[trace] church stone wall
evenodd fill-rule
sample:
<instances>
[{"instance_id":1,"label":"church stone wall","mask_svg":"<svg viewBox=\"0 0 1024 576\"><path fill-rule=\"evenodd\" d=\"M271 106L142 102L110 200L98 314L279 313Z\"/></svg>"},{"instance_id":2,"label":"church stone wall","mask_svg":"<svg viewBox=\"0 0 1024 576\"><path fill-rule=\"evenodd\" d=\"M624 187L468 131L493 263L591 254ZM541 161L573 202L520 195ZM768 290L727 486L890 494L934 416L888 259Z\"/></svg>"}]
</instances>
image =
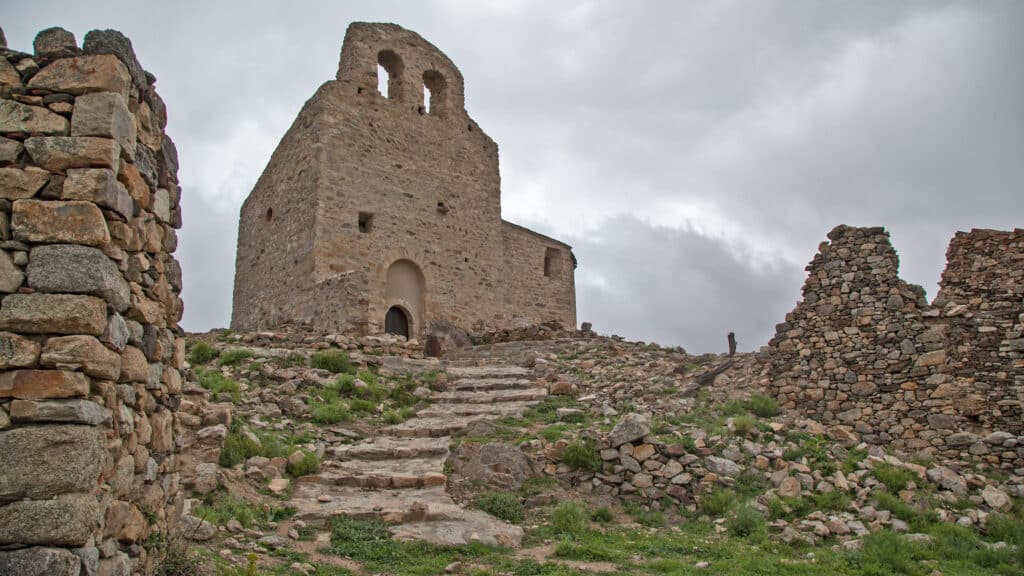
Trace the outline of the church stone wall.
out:
<instances>
[{"instance_id":1,"label":"church stone wall","mask_svg":"<svg viewBox=\"0 0 1024 576\"><path fill-rule=\"evenodd\" d=\"M501 220L498 147L465 112L462 74L445 55L418 35L394 25L355 23L347 30L336 80L325 83L303 109L241 213L233 324L237 328L269 328L292 322L302 322L320 331L383 332L386 310L397 305L409 315L413 337L422 336L433 322L447 323L474 331L556 320L569 327L576 324L572 256L568 246L535 233L509 233L514 226ZM388 284L389 270L411 262L422 274L422 294L399 298ZM259 220L266 209L281 205L302 214L301 230L268 227ZM557 248L565 264L554 277L543 277L545 247ZM385 94L378 91L378 65L390 74ZM429 106L424 97L424 86L430 90ZM285 239L304 239L289 246Z\"/></svg>"},{"instance_id":2,"label":"church stone wall","mask_svg":"<svg viewBox=\"0 0 1024 576\"><path fill-rule=\"evenodd\" d=\"M52 27L37 34L32 54L11 50L0 40L0 474L0 574L55 575L152 573L160 544L175 532L182 502L177 460L184 342L178 323L182 313L180 268L173 256L181 223L176 151L164 132L167 119L164 104L154 89L155 78L142 69L127 38L113 30L88 32L80 48L71 32Z\"/></svg>"},{"instance_id":3,"label":"church stone wall","mask_svg":"<svg viewBox=\"0 0 1024 576\"><path fill-rule=\"evenodd\" d=\"M832 230L809 266L802 300L778 327L770 346L771 390L783 405L800 410L822 422L846 427L865 441L904 451L934 453L946 458L978 461L995 466L1018 467L1024 464L1024 434L1021 406L1024 383L1024 282L1024 232L974 231L956 234L947 253L948 262L935 303L928 305L921 288L898 279L898 258L884 229L840 226Z\"/></svg>"}]
</instances>

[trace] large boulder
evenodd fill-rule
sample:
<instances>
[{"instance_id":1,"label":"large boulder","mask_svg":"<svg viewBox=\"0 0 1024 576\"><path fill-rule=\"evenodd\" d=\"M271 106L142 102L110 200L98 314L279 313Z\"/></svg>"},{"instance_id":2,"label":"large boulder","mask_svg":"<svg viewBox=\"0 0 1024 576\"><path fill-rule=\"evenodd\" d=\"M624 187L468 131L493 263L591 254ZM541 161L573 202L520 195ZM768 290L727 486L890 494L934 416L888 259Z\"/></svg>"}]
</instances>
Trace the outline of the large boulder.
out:
<instances>
[{"instance_id":1,"label":"large boulder","mask_svg":"<svg viewBox=\"0 0 1024 576\"><path fill-rule=\"evenodd\" d=\"M51 500L21 500L0 507L0 544L14 544L76 546L82 546L86 544L100 523L99 507L95 496L91 494L65 494ZM39 473L32 473L35 478Z\"/></svg>"},{"instance_id":2,"label":"large boulder","mask_svg":"<svg viewBox=\"0 0 1024 576\"><path fill-rule=\"evenodd\" d=\"M79 576L81 569L81 560L75 555L64 549L40 547L32 547L17 550L5 551L0 551L0 574L23 576Z\"/></svg>"},{"instance_id":3,"label":"large boulder","mask_svg":"<svg viewBox=\"0 0 1024 576\"><path fill-rule=\"evenodd\" d=\"M52 294L33 293L35 294L12 294L4 298L0 307L0 329L23 333L44 334L86 334L98 336L103 334L107 322L106 305L102 299L86 295Z\"/></svg>"},{"instance_id":4,"label":"large boulder","mask_svg":"<svg viewBox=\"0 0 1024 576\"><path fill-rule=\"evenodd\" d=\"M0 431L0 497L0 503L24 498L43 499L70 492L90 492L96 488L101 471L105 444L101 430L90 426L62 425L23 427Z\"/></svg>"},{"instance_id":5,"label":"large boulder","mask_svg":"<svg viewBox=\"0 0 1024 576\"><path fill-rule=\"evenodd\" d=\"M713 456L709 456L705 458L704 462L708 470L720 476L730 477L734 478L742 472L742 468L734 461L724 458Z\"/></svg>"},{"instance_id":6,"label":"large boulder","mask_svg":"<svg viewBox=\"0 0 1024 576\"><path fill-rule=\"evenodd\" d=\"M505 442L495 442L482 445L463 443L456 449L451 459L453 472L474 483L482 483L492 487L506 491L514 491L519 489L524 481L534 476L536 472L530 459L515 445Z\"/></svg>"},{"instance_id":7,"label":"large boulder","mask_svg":"<svg viewBox=\"0 0 1024 576\"><path fill-rule=\"evenodd\" d=\"M651 427L650 420L648 416L636 413L631 413L623 416L612 430L609 436L609 444L613 447L617 447L623 444L637 440L649 434Z\"/></svg>"},{"instance_id":8,"label":"large boulder","mask_svg":"<svg viewBox=\"0 0 1024 576\"><path fill-rule=\"evenodd\" d=\"M31 251L27 269L29 286L41 292L88 294L104 298L116 311L125 311L130 305L130 292L128 284L114 262L99 249L85 246L62 244L35 246Z\"/></svg>"},{"instance_id":9,"label":"large boulder","mask_svg":"<svg viewBox=\"0 0 1024 576\"><path fill-rule=\"evenodd\" d=\"M103 246L110 241L109 231L102 212L94 203L86 201L43 201L27 199L15 201L13 205L11 227L14 238L23 242L40 243L62 243L81 244L89 246Z\"/></svg>"},{"instance_id":10,"label":"large boulder","mask_svg":"<svg viewBox=\"0 0 1024 576\"><path fill-rule=\"evenodd\" d=\"M116 56L105 54L95 54L57 60L40 70L28 83L29 89L43 89L55 92L61 92L77 95L93 92L115 92L127 97L131 79L129 72Z\"/></svg>"}]
</instances>

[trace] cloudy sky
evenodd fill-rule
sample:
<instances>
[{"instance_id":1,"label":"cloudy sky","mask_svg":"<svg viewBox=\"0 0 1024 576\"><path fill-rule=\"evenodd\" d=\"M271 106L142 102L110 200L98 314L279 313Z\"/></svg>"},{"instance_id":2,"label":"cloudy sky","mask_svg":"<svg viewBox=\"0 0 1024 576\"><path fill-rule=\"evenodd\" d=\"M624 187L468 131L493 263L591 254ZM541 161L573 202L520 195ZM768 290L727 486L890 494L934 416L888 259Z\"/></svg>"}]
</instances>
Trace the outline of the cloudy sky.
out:
<instances>
[{"instance_id":1,"label":"cloudy sky","mask_svg":"<svg viewBox=\"0 0 1024 576\"><path fill-rule=\"evenodd\" d=\"M580 263L577 270L578 316L602 332L685 347L693 352L722 350L727 332L735 330L743 350L761 347L799 297L804 267L834 224L887 226L902 260L901 274L934 297L948 242L956 230L1024 226L1024 2L766 1L592 1L504 0L262 2L33 0L6 3L0 21L12 48L30 51L34 33L48 26L64 26L81 39L92 28L117 28L129 36L169 108L169 131L180 152L185 224L178 253L184 269L185 329L203 330L229 323L238 209L302 104L322 82L333 79L346 26L350 21L389 21L415 30L448 54L465 75L467 110L500 146L504 217L572 243Z\"/></svg>"}]
</instances>

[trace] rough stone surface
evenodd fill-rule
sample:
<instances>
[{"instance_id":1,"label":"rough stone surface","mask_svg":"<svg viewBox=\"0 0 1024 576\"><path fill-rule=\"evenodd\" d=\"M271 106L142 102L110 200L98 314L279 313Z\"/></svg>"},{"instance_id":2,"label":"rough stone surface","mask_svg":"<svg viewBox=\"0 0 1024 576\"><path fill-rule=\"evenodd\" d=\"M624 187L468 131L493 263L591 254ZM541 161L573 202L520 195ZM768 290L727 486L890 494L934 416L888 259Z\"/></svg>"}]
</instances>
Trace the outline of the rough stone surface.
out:
<instances>
[{"instance_id":1,"label":"rough stone surface","mask_svg":"<svg viewBox=\"0 0 1024 576\"><path fill-rule=\"evenodd\" d=\"M51 135L58 136L67 134L69 125L67 119L43 107L33 106L10 100L0 100L0 133L23 133L41 135Z\"/></svg>"},{"instance_id":2,"label":"rough stone surface","mask_svg":"<svg viewBox=\"0 0 1024 576\"><path fill-rule=\"evenodd\" d=\"M129 110L125 99L121 94L110 92L97 92L76 97L70 128L72 136L96 136L110 138L116 141L129 158L134 158L136 137L135 117Z\"/></svg>"},{"instance_id":3,"label":"rough stone surface","mask_svg":"<svg viewBox=\"0 0 1024 576\"><path fill-rule=\"evenodd\" d=\"M0 369L33 367L37 364L40 352L40 344L35 341L10 332L0 332Z\"/></svg>"},{"instance_id":4,"label":"rough stone surface","mask_svg":"<svg viewBox=\"0 0 1024 576\"><path fill-rule=\"evenodd\" d=\"M11 293L17 291L22 285L24 278L24 274L18 266L14 262L10 255L4 251L0 251L0 292L5 293Z\"/></svg>"},{"instance_id":5,"label":"rough stone surface","mask_svg":"<svg viewBox=\"0 0 1024 576\"><path fill-rule=\"evenodd\" d=\"M99 54L60 59L41 69L28 83L28 87L78 95L93 92L112 92L127 95L131 77L126 67L113 55Z\"/></svg>"},{"instance_id":6,"label":"rough stone surface","mask_svg":"<svg viewBox=\"0 0 1024 576\"><path fill-rule=\"evenodd\" d=\"M15 399L10 406L10 419L16 423L36 423L43 422L97 425L110 419L110 411L94 402L87 400L61 400L47 401L19 400Z\"/></svg>"},{"instance_id":7,"label":"rough stone surface","mask_svg":"<svg viewBox=\"0 0 1024 576\"><path fill-rule=\"evenodd\" d=\"M616 447L638 439L650 433L651 427L649 416L635 413L631 413L622 417L609 435L609 443L612 447Z\"/></svg>"},{"instance_id":8,"label":"rough stone surface","mask_svg":"<svg viewBox=\"0 0 1024 576\"><path fill-rule=\"evenodd\" d=\"M134 215L134 203L126 188L117 179L113 171L108 169L69 169L61 193L61 200L86 200L117 212L128 222Z\"/></svg>"},{"instance_id":9,"label":"rough stone surface","mask_svg":"<svg viewBox=\"0 0 1024 576\"><path fill-rule=\"evenodd\" d=\"M98 336L102 334L106 326L107 316L105 302L99 298L85 295L47 294L12 294L5 297L0 306L0 329L16 332L35 334L84 334Z\"/></svg>"},{"instance_id":10,"label":"rough stone surface","mask_svg":"<svg viewBox=\"0 0 1024 576\"><path fill-rule=\"evenodd\" d=\"M87 294L103 298L115 311L124 311L130 306L130 292L128 284L114 262L99 249L85 246L70 244L57 244L36 247L31 250L27 269L29 286L41 292Z\"/></svg>"},{"instance_id":11,"label":"rough stone surface","mask_svg":"<svg viewBox=\"0 0 1024 576\"><path fill-rule=\"evenodd\" d=\"M75 35L71 32L59 27L52 27L41 31L37 34L33 42L34 53L37 59L51 59L62 58L76 55L78 51Z\"/></svg>"},{"instance_id":12,"label":"rough stone surface","mask_svg":"<svg viewBox=\"0 0 1024 576\"><path fill-rule=\"evenodd\" d=\"M49 172L33 167L23 169L11 167L0 168L0 198L12 200L31 198L49 182L51 176Z\"/></svg>"},{"instance_id":13,"label":"rough stone surface","mask_svg":"<svg viewBox=\"0 0 1024 576\"><path fill-rule=\"evenodd\" d=\"M35 545L83 546L99 524L99 508L96 498L90 494L66 494L51 500L24 500L10 503L0 508L0 544L20 543Z\"/></svg>"},{"instance_id":14,"label":"rough stone surface","mask_svg":"<svg viewBox=\"0 0 1024 576\"><path fill-rule=\"evenodd\" d=\"M89 387L89 381L87 377L80 373L57 370L14 370L0 373L0 398L7 397L26 399L64 398L82 396L88 393Z\"/></svg>"},{"instance_id":15,"label":"rough stone surface","mask_svg":"<svg viewBox=\"0 0 1024 576\"><path fill-rule=\"evenodd\" d=\"M145 72L138 60L134 52L131 40L117 30L107 29L109 30L93 30L87 33L83 42L83 51L88 54L113 54L125 65L137 87L144 88L148 83Z\"/></svg>"},{"instance_id":16,"label":"rough stone surface","mask_svg":"<svg viewBox=\"0 0 1024 576\"><path fill-rule=\"evenodd\" d=\"M336 79L322 86L306 104L244 204L240 215L232 325L235 329L255 329L302 323L320 331L347 331L359 334L382 333L388 313L408 324L408 335L422 342L431 323L442 322L478 333L549 321L574 328L576 320L574 279L575 257L567 244L501 220L498 147L465 112L463 76L449 58L417 34L390 24L353 23L347 31ZM382 50L392 51L389 95L378 94L375 70ZM433 88L429 113L423 106L423 84ZM166 162L173 163L170 147L161 147ZM326 154L319 154L310 143L319 142Z\"/></svg>"},{"instance_id":17,"label":"rough stone surface","mask_svg":"<svg viewBox=\"0 0 1024 576\"><path fill-rule=\"evenodd\" d=\"M17 163L19 158L24 150L22 143L16 140L0 137L0 166L5 166L11 164Z\"/></svg>"},{"instance_id":18,"label":"rough stone surface","mask_svg":"<svg viewBox=\"0 0 1024 576\"><path fill-rule=\"evenodd\" d=\"M103 246L110 241L109 232L101 210L92 202L71 201L63 202L28 200L19 200L14 203L12 221L12 231L16 239L27 242L56 243L76 243L88 246Z\"/></svg>"},{"instance_id":19,"label":"rough stone surface","mask_svg":"<svg viewBox=\"0 0 1024 576\"><path fill-rule=\"evenodd\" d=\"M63 493L76 492L91 492L97 485L103 459L104 443L101 430L90 426L40 426L17 428L0 431L0 463L5 473L0 476L0 503L25 498L46 499Z\"/></svg>"},{"instance_id":20,"label":"rough stone surface","mask_svg":"<svg viewBox=\"0 0 1024 576\"><path fill-rule=\"evenodd\" d=\"M107 138L89 137L41 136L26 139L24 145L26 150L34 163L42 168L55 172L62 172L70 168L87 168L94 167L118 170L120 149L117 141Z\"/></svg>"},{"instance_id":21,"label":"rough stone surface","mask_svg":"<svg viewBox=\"0 0 1024 576\"><path fill-rule=\"evenodd\" d=\"M67 550L56 548L33 547L18 550L6 551L0 551L0 574L15 576L78 576L81 572L81 562L79 558Z\"/></svg>"},{"instance_id":22,"label":"rough stone surface","mask_svg":"<svg viewBox=\"0 0 1024 576\"><path fill-rule=\"evenodd\" d=\"M109 380L115 380L119 377L121 370L121 359L119 354L105 347L97 338L87 335L73 335L49 338L44 346L40 359L40 365L47 368L56 367L80 370L93 377Z\"/></svg>"}]
</instances>

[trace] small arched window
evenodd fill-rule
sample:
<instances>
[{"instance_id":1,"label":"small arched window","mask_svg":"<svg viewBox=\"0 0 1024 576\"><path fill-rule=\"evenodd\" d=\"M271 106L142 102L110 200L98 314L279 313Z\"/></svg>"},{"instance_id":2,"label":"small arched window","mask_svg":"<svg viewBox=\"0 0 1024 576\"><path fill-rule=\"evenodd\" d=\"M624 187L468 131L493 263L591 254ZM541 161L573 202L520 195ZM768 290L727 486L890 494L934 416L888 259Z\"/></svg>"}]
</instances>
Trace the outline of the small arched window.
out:
<instances>
[{"instance_id":1,"label":"small arched window","mask_svg":"<svg viewBox=\"0 0 1024 576\"><path fill-rule=\"evenodd\" d=\"M424 99L423 110L427 113L432 115L443 116L447 110L447 83L443 75L436 70L428 70L423 73L423 85Z\"/></svg>"},{"instance_id":2,"label":"small arched window","mask_svg":"<svg viewBox=\"0 0 1024 576\"><path fill-rule=\"evenodd\" d=\"M379 93L384 96L390 99L394 99L400 96L402 87L401 80L403 69L403 65L400 57L393 50L383 50L378 53L377 80Z\"/></svg>"}]
</instances>

